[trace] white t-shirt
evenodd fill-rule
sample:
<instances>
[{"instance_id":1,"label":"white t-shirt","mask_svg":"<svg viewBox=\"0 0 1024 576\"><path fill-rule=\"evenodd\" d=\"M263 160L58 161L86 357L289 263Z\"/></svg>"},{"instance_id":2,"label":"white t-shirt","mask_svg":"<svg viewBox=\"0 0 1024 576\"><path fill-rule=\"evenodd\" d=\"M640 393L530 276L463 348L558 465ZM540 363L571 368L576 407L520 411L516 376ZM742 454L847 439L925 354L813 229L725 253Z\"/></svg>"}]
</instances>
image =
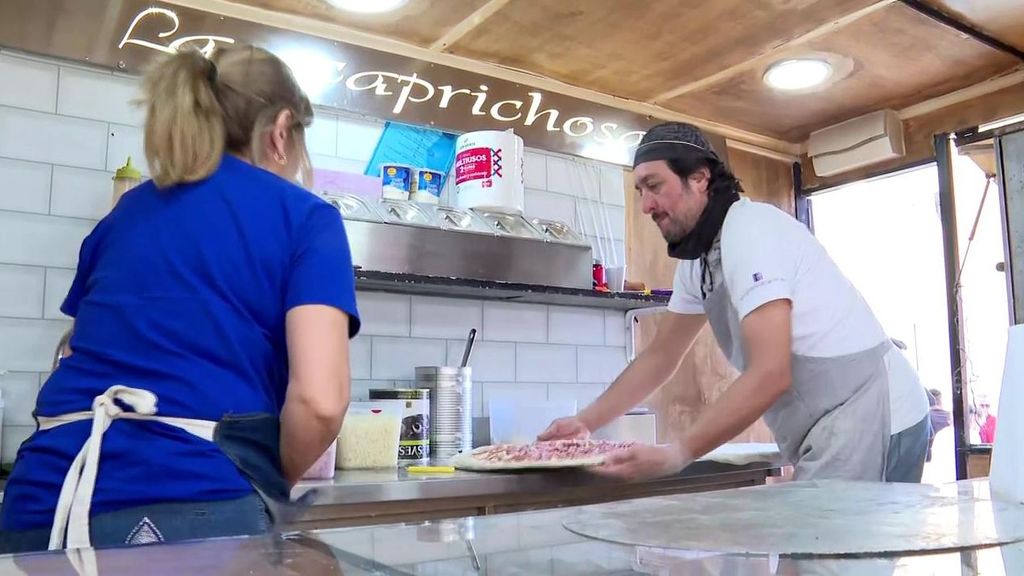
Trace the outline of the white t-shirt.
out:
<instances>
[{"instance_id":1,"label":"white t-shirt","mask_svg":"<svg viewBox=\"0 0 1024 576\"><path fill-rule=\"evenodd\" d=\"M773 300L788 299L792 304L792 348L795 355L822 358L837 357L864 351L879 345L888 338L866 301L839 269L824 248L802 223L774 206L742 198L729 209L721 234L722 273L740 321L757 308ZM899 432L919 422L928 413L927 397L914 371L894 347L895 356L891 355L885 360L890 369L890 390L892 433ZM701 293L700 260L680 260L677 266L669 311L682 314L704 314Z\"/></svg>"}]
</instances>

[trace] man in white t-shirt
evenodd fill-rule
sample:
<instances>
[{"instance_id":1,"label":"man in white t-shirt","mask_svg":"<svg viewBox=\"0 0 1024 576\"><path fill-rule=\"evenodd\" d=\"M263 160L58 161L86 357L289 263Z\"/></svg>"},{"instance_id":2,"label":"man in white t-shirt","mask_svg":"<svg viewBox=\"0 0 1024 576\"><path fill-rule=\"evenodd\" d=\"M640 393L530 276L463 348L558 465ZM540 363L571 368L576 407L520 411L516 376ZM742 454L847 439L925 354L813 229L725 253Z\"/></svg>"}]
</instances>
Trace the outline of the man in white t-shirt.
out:
<instances>
[{"instance_id":1,"label":"man in white t-shirt","mask_svg":"<svg viewBox=\"0 0 1024 576\"><path fill-rule=\"evenodd\" d=\"M927 396L914 370L887 337L871 309L804 225L775 207L741 198L741 184L720 160L697 127L675 122L658 125L646 133L634 157L634 177L644 213L650 215L668 242L669 254L679 260L667 317L661 321L656 338L599 398L575 417L557 420L540 436L541 440L586 436L638 404L669 379L707 321L725 355L742 374L698 419L676 444L665 446L640 446L612 455L597 472L633 480L671 474L731 439L763 415L785 457L795 466L795 479L843 479L920 482L929 436Z\"/></svg>"}]
</instances>

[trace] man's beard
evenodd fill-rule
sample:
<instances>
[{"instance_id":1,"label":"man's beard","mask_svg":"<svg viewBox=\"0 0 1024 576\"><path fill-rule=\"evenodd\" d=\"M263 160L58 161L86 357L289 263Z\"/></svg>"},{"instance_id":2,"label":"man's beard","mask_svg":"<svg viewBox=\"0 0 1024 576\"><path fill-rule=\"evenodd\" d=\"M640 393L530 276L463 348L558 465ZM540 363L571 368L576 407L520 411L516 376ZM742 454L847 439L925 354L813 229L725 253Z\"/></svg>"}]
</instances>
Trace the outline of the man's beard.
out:
<instances>
[{"instance_id":1,"label":"man's beard","mask_svg":"<svg viewBox=\"0 0 1024 576\"><path fill-rule=\"evenodd\" d=\"M666 214L659 220L652 218L664 238L668 244L676 243L682 240L689 232L686 226L667 214ZM666 226L664 229L661 222L665 222Z\"/></svg>"}]
</instances>

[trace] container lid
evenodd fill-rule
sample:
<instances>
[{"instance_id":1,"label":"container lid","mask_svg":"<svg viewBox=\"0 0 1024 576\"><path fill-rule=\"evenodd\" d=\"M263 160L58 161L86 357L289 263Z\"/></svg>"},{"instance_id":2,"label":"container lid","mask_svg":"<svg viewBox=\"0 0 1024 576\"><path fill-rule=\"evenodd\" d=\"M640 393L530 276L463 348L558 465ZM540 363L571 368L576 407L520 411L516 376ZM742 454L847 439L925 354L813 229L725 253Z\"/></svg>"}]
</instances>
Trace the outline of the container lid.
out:
<instances>
[{"instance_id":1,"label":"container lid","mask_svg":"<svg viewBox=\"0 0 1024 576\"><path fill-rule=\"evenodd\" d=\"M471 367L437 366L421 366L415 368L415 373L417 377L423 376L425 377L448 376L452 376L467 375L471 373Z\"/></svg>"},{"instance_id":2,"label":"container lid","mask_svg":"<svg viewBox=\"0 0 1024 576\"><path fill-rule=\"evenodd\" d=\"M124 179L141 180L142 175L132 164L130 155L125 165L118 169L115 174L114 179Z\"/></svg>"},{"instance_id":3,"label":"container lid","mask_svg":"<svg viewBox=\"0 0 1024 576\"><path fill-rule=\"evenodd\" d=\"M431 388L414 388L410 389L406 388L395 389L391 388L383 389L371 389L368 391L371 400L382 399L429 399Z\"/></svg>"},{"instance_id":4,"label":"container lid","mask_svg":"<svg viewBox=\"0 0 1024 576\"><path fill-rule=\"evenodd\" d=\"M321 194L327 202L339 210L339 211L346 220L358 220L370 222L382 222L383 218L374 206L366 202L364 199L352 194L341 193L337 194L327 194Z\"/></svg>"}]
</instances>

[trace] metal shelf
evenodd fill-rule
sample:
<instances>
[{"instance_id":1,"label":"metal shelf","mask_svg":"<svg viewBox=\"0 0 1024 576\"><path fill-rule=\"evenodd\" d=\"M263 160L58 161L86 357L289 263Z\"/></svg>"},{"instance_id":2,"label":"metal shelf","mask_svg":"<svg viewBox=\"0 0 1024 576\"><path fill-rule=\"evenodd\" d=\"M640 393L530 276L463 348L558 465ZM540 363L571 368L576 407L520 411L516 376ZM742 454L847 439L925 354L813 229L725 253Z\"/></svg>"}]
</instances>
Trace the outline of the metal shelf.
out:
<instances>
[{"instance_id":1,"label":"metal shelf","mask_svg":"<svg viewBox=\"0 0 1024 576\"><path fill-rule=\"evenodd\" d=\"M357 269L355 273L357 290L457 298L462 298L609 309L623 311L664 306L670 298L660 295L645 295L633 292L611 293L584 289L443 277L371 271Z\"/></svg>"}]
</instances>

